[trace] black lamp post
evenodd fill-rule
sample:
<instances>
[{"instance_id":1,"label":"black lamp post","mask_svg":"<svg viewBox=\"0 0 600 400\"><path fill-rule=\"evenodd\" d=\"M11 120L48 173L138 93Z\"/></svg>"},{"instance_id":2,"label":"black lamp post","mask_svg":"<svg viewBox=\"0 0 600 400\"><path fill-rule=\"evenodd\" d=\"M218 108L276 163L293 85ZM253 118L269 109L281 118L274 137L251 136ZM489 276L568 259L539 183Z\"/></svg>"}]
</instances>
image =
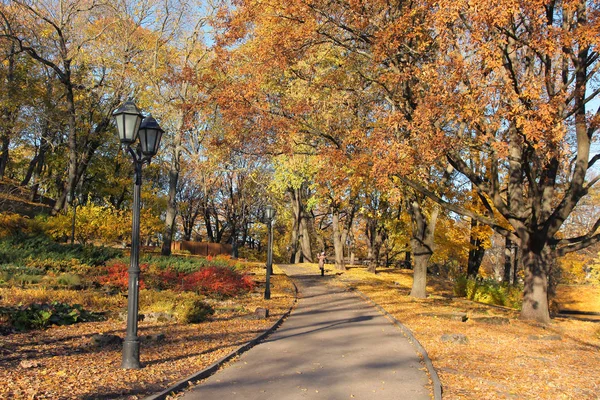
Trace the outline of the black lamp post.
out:
<instances>
[{"instance_id":1,"label":"black lamp post","mask_svg":"<svg viewBox=\"0 0 600 400\"><path fill-rule=\"evenodd\" d=\"M113 113L116 122L121 143L127 146L127 150L132 157L134 165L134 180L131 255L129 271L128 290L127 323L126 336L124 340L123 348L122 363L121 367L125 369L140 369L139 350L140 343L137 335L138 323L139 273L140 275L139 260L140 203L142 176L142 167L144 163L150 163L151 158L157 153L163 131L152 116L144 118L140 111L132 101L127 101ZM131 148L139 136L139 142L135 149Z\"/></svg>"},{"instance_id":2,"label":"black lamp post","mask_svg":"<svg viewBox=\"0 0 600 400\"><path fill-rule=\"evenodd\" d=\"M266 277L266 284L264 296L264 299L270 299L270 279L272 272L272 262L273 234L272 223L276 213L275 208L268 204L265 209L265 216L267 224L268 230L268 241L267 254Z\"/></svg>"}]
</instances>

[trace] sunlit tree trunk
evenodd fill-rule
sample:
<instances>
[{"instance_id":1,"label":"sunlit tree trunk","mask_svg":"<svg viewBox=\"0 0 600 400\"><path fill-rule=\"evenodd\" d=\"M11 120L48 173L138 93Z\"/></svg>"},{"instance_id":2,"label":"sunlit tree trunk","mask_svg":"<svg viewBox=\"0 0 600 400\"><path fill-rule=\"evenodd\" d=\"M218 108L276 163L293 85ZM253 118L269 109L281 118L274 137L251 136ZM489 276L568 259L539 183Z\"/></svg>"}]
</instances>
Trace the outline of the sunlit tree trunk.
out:
<instances>
[{"instance_id":1,"label":"sunlit tree trunk","mask_svg":"<svg viewBox=\"0 0 600 400\"><path fill-rule=\"evenodd\" d=\"M163 234L163 241L161 251L161 255L171 255L171 245L176 226L177 204L176 200L177 184L179 176L179 169L178 162L173 161L169 173L169 186L167 206L165 221L165 228Z\"/></svg>"},{"instance_id":2,"label":"sunlit tree trunk","mask_svg":"<svg viewBox=\"0 0 600 400\"><path fill-rule=\"evenodd\" d=\"M344 248L343 246L344 242L342 239L342 234L340 224L340 212L338 209L334 209L332 213L332 223L333 237L334 253L335 267L340 270L344 270L346 269L344 261L344 253L343 255Z\"/></svg>"}]
</instances>

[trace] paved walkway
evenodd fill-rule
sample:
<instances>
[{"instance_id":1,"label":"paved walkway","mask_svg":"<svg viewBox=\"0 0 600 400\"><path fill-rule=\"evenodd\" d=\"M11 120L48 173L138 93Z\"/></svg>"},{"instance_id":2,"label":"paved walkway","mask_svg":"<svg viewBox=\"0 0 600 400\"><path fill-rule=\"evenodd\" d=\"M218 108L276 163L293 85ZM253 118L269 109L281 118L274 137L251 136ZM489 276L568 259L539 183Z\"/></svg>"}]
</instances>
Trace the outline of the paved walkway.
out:
<instances>
[{"instance_id":1,"label":"paved walkway","mask_svg":"<svg viewBox=\"0 0 600 400\"><path fill-rule=\"evenodd\" d=\"M331 278L307 274L307 268L291 265L280 267L295 280L300 293L297 307L279 329L266 340L241 356L239 360L209 378L205 382L186 393L183 399L224 400L242 400L346 399L407 400L430 399L430 392L426 387L428 378L413 347L396 327L357 295L326 283Z\"/></svg>"}]
</instances>

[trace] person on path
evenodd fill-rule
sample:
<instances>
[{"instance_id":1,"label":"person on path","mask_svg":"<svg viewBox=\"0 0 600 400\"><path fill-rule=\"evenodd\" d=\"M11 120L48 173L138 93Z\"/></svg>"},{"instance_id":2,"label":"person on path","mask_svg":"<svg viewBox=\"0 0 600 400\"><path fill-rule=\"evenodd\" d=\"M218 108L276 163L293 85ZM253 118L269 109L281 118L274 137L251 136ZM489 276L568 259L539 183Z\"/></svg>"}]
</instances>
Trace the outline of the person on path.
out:
<instances>
[{"instance_id":1,"label":"person on path","mask_svg":"<svg viewBox=\"0 0 600 400\"><path fill-rule=\"evenodd\" d=\"M325 252L323 252L319 254L318 258L318 262L319 268L321 272L321 276L324 276L324 267L326 259L326 257Z\"/></svg>"}]
</instances>

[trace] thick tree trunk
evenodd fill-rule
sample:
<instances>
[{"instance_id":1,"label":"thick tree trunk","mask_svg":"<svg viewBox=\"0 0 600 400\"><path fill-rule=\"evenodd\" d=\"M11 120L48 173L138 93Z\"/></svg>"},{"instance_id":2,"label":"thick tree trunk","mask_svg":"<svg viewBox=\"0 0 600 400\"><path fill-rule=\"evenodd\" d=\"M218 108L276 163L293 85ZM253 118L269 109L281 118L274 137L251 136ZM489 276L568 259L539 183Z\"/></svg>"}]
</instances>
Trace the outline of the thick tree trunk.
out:
<instances>
[{"instance_id":1,"label":"thick tree trunk","mask_svg":"<svg viewBox=\"0 0 600 400\"><path fill-rule=\"evenodd\" d=\"M292 225L290 247L290 263L300 263L301 249L299 244L300 232L301 208L301 203L299 189L291 189L290 187L289 191L291 199L292 211L293 212L292 219Z\"/></svg>"},{"instance_id":2,"label":"thick tree trunk","mask_svg":"<svg viewBox=\"0 0 600 400\"><path fill-rule=\"evenodd\" d=\"M485 249L483 246L483 241L478 237L476 233L476 229L480 224L473 218L471 218L470 248L469 249L467 269L467 275L473 277L477 276L485 253Z\"/></svg>"},{"instance_id":3,"label":"thick tree trunk","mask_svg":"<svg viewBox=\"0 0 600 400\"><path fill-rule=\"evenodd\" d=\"M335 267L340 270L346 270L344 261L343 246L343 242L341 239L342 234L340 224L340 213L338 209L334 209L332 216L332 225L333 235L334 253Z\"/></svg>"},{"instance_id":4,"label":"thick tree trunk","mask_svg":"<svg viewBox=\"0 0 600 400\"><path fill-rule=\"evenodd\" d=\"M417 298L426 298L427 294L426 290L427 278L427 270L429 259L431 258L432 252L430 247L421 244L421 241L417 240L411 240L411 244L414 252L413 284L411 289L410 296Z\"/></svg>"},{"instance_id":5,"label":"thick tree trunk","mask_svg":"<svg viewBox=\"0 0 600 400\"><path fill-rule=\"evenodd\" d=\"M356 206L352 204L343 221L342 220L342 214L339 208L335 206L332 207L332 221L333 239L335 259L335 265L337 269L346 270L345 260L344 259L344 247L352 227L353 220L356 210Z\"/></svg>"},{"instance_id":6,"label":"thick tree trunk","mask_svg":"<svg viewBox=\"0 0 600 400\"><path fill-rule=\"evenodd\" d=\"M172 145L172 156L169 174L169 187L167 207L165 222L165 228L163 236L163 242L161 250L162 255L171 255L171 245L176 228L177 202L177 192L179 180L179 176L181 169L182 143L182 138L185 120L185 115L181 115L181 120L179 128L175 133Z\"/></svg>"},{"instance_id":7,"label":"thick tree trunk","mask_svg":"<svg viewBox=\"0 0 600 400\"><path fill-rule=\"evenodd\" d=\"M310 236L309 232L310 218L306 211L304 210L304 206L302 205L301 217L300 222L300 242L302 255L305 262L313 262L311 245Z\"/></svg>"},{"instance_id":8,"label":"thick tree trunk","mask_svg":"<svg viewBox=\"0 0 600 400\"><path fill-rule=\"evenodd\" d=\"M427 269L428 263L433 253L434 235L439 210L439 206L434 206L428 219L422 210L422 206L416 198L413 198L408 209L411 217L412 227L411 247L414 260L413 285L411 291L410 296L418 298L426 298Z\"/></svg>"},{"instance_id":9,"label":"thick tree trunk","mask_svg":"<svg viewBox=\"0 0 600 400\"><path fill-rule=\"evenodd\" d=\"M520 318L534 320L543 323L548 323L550 319L548 303L548 278L549 250L543 246L536 246L532 245L531 240L522 240L523 264L525 271L524 291L523 304Z\"/></svg>"}]
</instances>

